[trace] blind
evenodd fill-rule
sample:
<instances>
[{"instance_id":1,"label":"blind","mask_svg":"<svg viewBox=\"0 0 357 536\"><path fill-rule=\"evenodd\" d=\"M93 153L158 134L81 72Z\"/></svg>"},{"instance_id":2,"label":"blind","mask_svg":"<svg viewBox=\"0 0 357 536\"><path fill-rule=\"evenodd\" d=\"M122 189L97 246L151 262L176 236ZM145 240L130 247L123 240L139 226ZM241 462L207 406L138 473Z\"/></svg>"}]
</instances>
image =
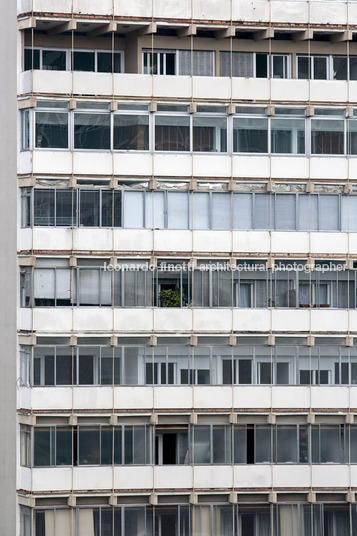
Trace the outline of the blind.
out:
<instances>
[{"instance_id":1,"label":"blind","mask_svg":"<svg viewBox=\"0 0 357 536\"><path fill-rule=\"evenodd\" d=\"M99 278L100 274L99 270L95 269L88 269L79 271L79 303L83 305L100 305L99 288Z\"/></svg>"},{"instance_id":2,"label":"blind","mask_svg":"<svg viewBox=\"0 0 357 536\"><path fill-rule=\"evenodd\" d=\"M34 296L36 299L39 298L54 299L55 295L55 269L34 269Z\"/></svg>"},{"instance_id":3,"label":"blind","mask_svg":"<svg viewBox=\"0 0 357 536\"><path fill-rule=\"evenodd\" d=\"M61 510L57 509L56 512L55 522L56 532L55 531L56 536L59 535L66 535L70 536L72 534L71 527L71 510ZM47 536L47 532L46 531L46 536Z\"/></svg>"},{"instance_id":4,"label":"blind","mask_svg":"<svg viewBox=\"0 0 357 536\"><path fill-rule=\"evenodd\" d=\"M231 195L223 193L212 193L212 229L231 229L232 225L231 216Z\"/></svg>"},{"instance_id":5,"label":"blind","mask_svg":"<svg viewBox=\"0 0 357 536\"><path fill-rule=\"evenodd\" d=\"M339 196L329 195L320 195L319 198L319 221L321 230L339 230L339 208L338 204L339 200Z\"/></svg>"},{"instance_id":6,"label":"blind","mask_svg":"<svg viewBox=\"0 0 357 536\"><path fill-rule=\"evenodd\" d=\"M253 64L253 53L245 52L233 52L232 58L233 76L236 77L253 77L254 73Z\"/></svg>"},{"instance_id":7,"label":"blind","mask_svg":"<svg viewBox=\"0 0 357 536\"><path fill-rule=\"evenodd\" d=\"M168 229L188 229L188 197L186 192L168 192L167 196L168 198Z\"/></svg>"},{"instance_id":8,"label":"blind","mask_svg":"<svg viewBox=\"0 0 357 536\"><path fill-rule=\"evenodd\" d=\"M233 225L233 229L242 230L247 230L252 229L253 220L253 216L252 203L253 195L248 193L249 194L234 194L233 199L233 212L234 216Z\"/></svg>"},{"instance_id":9,"label":"blind","mask_svg":"<svg viewBox=\"0 0 357 536\"><path fill-rule=\"evenodd\" d=\"M54 510L46 510L45 513L45 524L46 536L55 536L54 517Z\"/></svg>"},{"instance_id":10,"label":"blind","mask_svg":"<svg viewBox=\"0 0 357 536\"><path fill-rule=\"evenodd\" d=\"M292 194L277 194L275 197L275 226L276 230L296 230L296 196Z\"/></svg>"},{"instance_id":11,"label":"blind","mask_svg":"<svg viewBox=\"0 0 357 536\"><path fill-rule=\"evenodd\" d=\"M71 270L67 269L56 269L56 295L57 299L61 299L70 300L71 296Z\"/></svg>"},{"instance_id":12,"label":"blind","mask_svg":"<svg viewBox=\"0 0 357 536\"><path fill-rule=\"evenodd\" d=\"M201 51L179 50L179 75L185 75L190 76L191 74L195 76L214 76L214 51ZM193 67L192 69L191 62L191 58L193 58Z\"/></svg>"},{"instance_id":13,"label":"blind","mask_svg":"<svg viewBox=\"0 0 357 536\"><path fill-rule=\"evenodd\" d=\"M143 200L143 192L138 192L124 191L124 227L129 228L142 228L143 226L144 209Z\"/></svg>"},{"instance_id":14,"label":"blind","mask_svg":"<svg viewBox=\"0 0 357 536\"><path fill-rule=\"evenodd\" d=\"M193 229L209 229L209 193L194 193L193 220Z\"/></svg>"}]
</instances>

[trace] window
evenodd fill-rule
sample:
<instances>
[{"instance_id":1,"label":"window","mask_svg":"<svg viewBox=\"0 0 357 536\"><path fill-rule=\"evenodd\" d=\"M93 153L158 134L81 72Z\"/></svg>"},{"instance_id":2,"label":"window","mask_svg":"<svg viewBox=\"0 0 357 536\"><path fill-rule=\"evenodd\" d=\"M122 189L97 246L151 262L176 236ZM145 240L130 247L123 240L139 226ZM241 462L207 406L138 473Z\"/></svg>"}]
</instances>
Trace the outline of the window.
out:
<instances>
[{"instance_id":1,"label":"window","mask_svg":"<svg viewBox=\"0 0 357 536\"><path fill-rule=\"evenodd\" d=\"M171 75L176 75L176 51L143 51L143 74Z\"/></svg>"},{"instance_id":2,"label":"window","mask_svg":"<svg viewBox=\"0 0 357 536\"><path fill-rule=\"evenodd\" d=\"M32 512L33 510L31 508L20 505L20 536L31 536L32 534Z\"/></svg>"},{"instance_id":3,"label":"window","mask_svg":"<svg viewBox=\"0 0 357 536\"><path fill-rule=\"evenodd\" d=\"M52 427L34 427L34 467L72 465L72 451L73 447L72 442L72 428L51 426Z\"/></svg>"},{"instance_id":4,"label":"window","mask_svg":"<svg viewBox=\"0 0 357 536\"><path fill-rule=\"evenodd\" d=\"M100 50L93 50L87 49L83 50L73 49L49 49L34 47L25 47L24 54L24 71L33 69L42 70L52 70L63 71L71 69L71 63L73 66L72 71L102 72L111 73L122 73L122 62L123 52L119 52Z\"/></svg>"},{"instance_id":5,"label":"window","mask_svg":"<svg viewBox=\"0 0 357 536\"><path fill-rule=\"evenodd\" d=\"M231 427L222 425L197 425L193 427L192 439L193 443L192 463L197 464L223 464L230 463L231 459Z\"/></svg>"},{"instance_id":6,"label":"window","mask_svg":"<svg viewBox=\"0 0 357 536\"><path fill-rule=\"evenodd\" d=\"M293 119L271 118L271 153L290 154L305 154L305 119Z\"/></svg>"},{"instance_id":7,"label":"window","mask_svg":"<svg viewBox=\"0 0 357 536\"><path fill-rule=\"evenodd\" d=\"M188 151L190 150L190 118L183 116L165 116L157 115L155 118L155 150L160 151L171 151L175 152Z\"/></svg>"},{"instance_id":8,"label":"window","mask_svg":"<svg viewBox=\"0 0 357 536\"><path fill-rule=\"evenodd\" d=\"M110 114L80 113L74 113L74 149L91 149L110 150Z\"/></svg>"},{"instance_id":9,"label":"window","mask_svg":"<svg viewBox=\"0 0 357 536\"><path fill-rule=\"evenodd\" d=\"M114 117L114 144L113 146L114 150L122 150L145 151L149 150L149 115L132 115L116 114Z\"/></svg>"},{"instance_id":10,"label":"window","mask_svg":"<svg viewBox=\"0 0 357 536\"><path fill-rule=\"evenodd\" d=\"M227 117L214 117L198 116L198 115L193 118L193 151L202 152L227 152Z\"/></svg>"},{"instance_id":11,"label":"window","mask_svg":"<svg viewBox=\"0 0 357 536\"><path fill-rule=\"evenodd\" d=\"M344 154L344 120L312 119L311 122L311 154L323 154L327 155L334 154Z\"/></svg>"},{"instance_id":12,"label":"window","mask_svg":"<svg viewBox=\"0 0 357 536\"><path fill-rule=\"evenodd\" d=\"M20 425L20 466L31 467L31 427L24 425Z\"/></svg>"},{"instance_id":13,"label":"window","mask_svg":"<svg viewBox=\"0 0 357 536\"><path fill-rule=\"evenodd\" d=\"M311 428L312 456L312 463L320 464L321 463L345 463L348 458L345 443L345 431L343 425L313 425Z\"/></svg>"},{"instance_id":14,"label":"window","mask_svg":"<svg viewBox=\"0 0 357 536\"><path fill-rule=\"evenodd\" d=\"M31 347L27 346L20 346L20 385L24 387L29 387L31 384Z\"/></svg>"},{"instance_id":15,"label":"window","mask_svg":"<svg viewBox=\"0 0 357 536\"><path fill-rule=\"evenodd\" d=\"M35 144L36 148L49 148L68 149L68 113L42 112L37 111L35 115L36 119L35 130Z\"/></svg>"},{"instance_id":16,"label":"window","mask_svg":"<svg viewBox=\"0 0 357 536\"><path fill-rule=\"evenodd\" d=\"M187 429L178 430L172 429L169 427L156 427L155 434L155 464L160 465L188 464L188 433Z\"/></svg>"},{"instance_id":17,"label":"window","mask_svg":"<svg viewBox=\"0 0 357 536\"><path fill-rule=\"evenodd\" d=\"M194 76L214 76L214 71L215 51L181 50L178 52L179 64L179 75Z\"/></svg>"},{"instance_id":18,"label":"window","mask_svg":"<svg viewBox=\"0 0 357 536\"><path fill-rule=\"evenodd\" d=\"M234 118L233 123L233 152L248 153L268 153L268 119L252 118Z\"/></svg>"}]
</instances>

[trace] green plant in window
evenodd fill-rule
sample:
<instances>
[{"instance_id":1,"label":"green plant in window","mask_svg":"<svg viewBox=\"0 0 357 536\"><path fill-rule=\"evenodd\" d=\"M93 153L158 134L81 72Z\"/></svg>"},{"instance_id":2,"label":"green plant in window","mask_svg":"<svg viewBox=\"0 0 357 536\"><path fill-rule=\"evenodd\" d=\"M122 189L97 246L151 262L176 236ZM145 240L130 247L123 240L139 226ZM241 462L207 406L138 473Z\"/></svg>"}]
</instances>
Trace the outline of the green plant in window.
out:
<instances>
[{"instance_id":1,"label":"green plant in window","mask_svg":"<svg viewBox=\"0 0 357 536\"><path fill-rule=\"evenodd\" d=\"M177 288L173 289L164 289L159 292L159 299L160 307L180 307L181 305L181 299L180 290Z\"/></svg>"}]
</instances>

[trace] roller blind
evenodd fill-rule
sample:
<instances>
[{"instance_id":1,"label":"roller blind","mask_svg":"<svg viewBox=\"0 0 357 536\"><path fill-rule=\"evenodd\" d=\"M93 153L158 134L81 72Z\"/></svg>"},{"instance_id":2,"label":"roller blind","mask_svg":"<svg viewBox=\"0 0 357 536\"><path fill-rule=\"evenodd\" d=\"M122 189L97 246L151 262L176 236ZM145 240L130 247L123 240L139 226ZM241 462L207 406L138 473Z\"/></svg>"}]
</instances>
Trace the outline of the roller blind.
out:
<instances>
[{"instance_id":1,"label":"roller blind","mask_svg":"<svg viewBox=\"0 0 357 536\"><path fill-rule=\"evenodd\" d=\"M191 76L191 56L193 59L193 65L192 74L195 76L214 76L214 51L200 51L180 50L179 53L179 74L184 75Z\"/></svg>"},{"instance_id":2,"label":"roller blind","mask_svg":"<svg viewBox=\"0 0 357 536\"><path fill-rule=\"evenodd\" d=\"M55 269L34 269L34 297L39 298L54 299L55 295Z\"/></svg>"}]
</instances>

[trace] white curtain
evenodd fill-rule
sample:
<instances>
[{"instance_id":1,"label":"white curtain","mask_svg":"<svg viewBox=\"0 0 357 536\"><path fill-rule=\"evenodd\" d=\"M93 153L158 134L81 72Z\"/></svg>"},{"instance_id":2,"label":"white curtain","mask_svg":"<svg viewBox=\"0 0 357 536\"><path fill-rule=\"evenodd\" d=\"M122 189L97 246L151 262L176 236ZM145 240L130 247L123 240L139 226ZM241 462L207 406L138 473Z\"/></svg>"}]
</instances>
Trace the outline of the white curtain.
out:
<instances>
[{"instance_id":1,"label":"white curtain","mask_svg":"<svg viewBox=\"0 0 357 536\"><path fill-rule=\"evenodd\" d=\"M298 505L279 505L279 536L302 536L302 534L298 532Z\"/></svg>"},{"instance_id":2,"label":"white curtain","mask_svg":"<svg viewBox=\"0 0 357 536\"><path fill-rule=\"evenodd\" d=\"M335 195L319 195L319 230L339 230L339 196Z\"/></svg>"},{"instance_id":3,"label":"white curtain","mask_svg":"<svg viewBox=\"0 0 357 536\"><path fill-rule=\"evenodd\" d=\"M79 523L79 531L78 536L94 536L94 527L93 510L91 509L79 509L78 511Z\"/></svg>"}]
</instances>

